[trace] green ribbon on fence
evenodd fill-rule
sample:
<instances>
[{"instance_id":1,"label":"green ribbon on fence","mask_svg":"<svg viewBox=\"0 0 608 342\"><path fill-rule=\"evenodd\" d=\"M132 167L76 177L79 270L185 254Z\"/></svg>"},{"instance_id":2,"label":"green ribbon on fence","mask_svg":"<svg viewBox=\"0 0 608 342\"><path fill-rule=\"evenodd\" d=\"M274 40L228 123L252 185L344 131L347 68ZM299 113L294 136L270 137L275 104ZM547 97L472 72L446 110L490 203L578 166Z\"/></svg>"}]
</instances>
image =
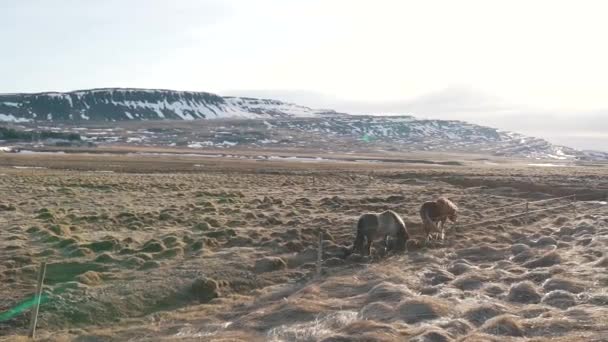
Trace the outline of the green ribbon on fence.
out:
<instances>
[{"instance_id":1,"label":"green ribbon on fence","mask_svg":"<svg viewBox=\"0 0 608 342\"><path fill-rule=\"evenodd\" d=\"M36 300L35 296L31 298L24 301L20 303L14 307L4 312L0 313L0 322L9 320L25 311L26 311L35 305ZM42 304L48 301L48 295L43 294L40 298L40 303Z\"/></svg>"}]
</instances>

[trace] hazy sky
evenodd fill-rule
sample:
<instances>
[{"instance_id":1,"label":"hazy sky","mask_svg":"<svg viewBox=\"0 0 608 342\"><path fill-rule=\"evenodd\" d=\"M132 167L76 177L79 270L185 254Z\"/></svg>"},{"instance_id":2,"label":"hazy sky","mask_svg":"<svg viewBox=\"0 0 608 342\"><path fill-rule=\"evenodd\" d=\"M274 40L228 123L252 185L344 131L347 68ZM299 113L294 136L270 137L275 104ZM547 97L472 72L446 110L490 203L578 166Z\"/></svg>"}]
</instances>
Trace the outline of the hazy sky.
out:
<instances>
[{"instance_id":1,"label":"hazy sky","mask_svg":"<svg viewBox=\"0 0 608 342\"><path fill-rule=\"evenodd\" d=\"M557 118L555 132L563 128L572 134L572 128L601 135L608 131L608 19L608 1L502 1L308 0L166 0L72 0L6 0L0 2L0 92L64 91L96 87L134 87L208 91L223 94L261 94L270 97L301 100L304 104L364 112L408 112L426 116L460 118L512 129L514 125L524 126L520 131L549 135L545 118Z\"/></svg>"}]
</instances>

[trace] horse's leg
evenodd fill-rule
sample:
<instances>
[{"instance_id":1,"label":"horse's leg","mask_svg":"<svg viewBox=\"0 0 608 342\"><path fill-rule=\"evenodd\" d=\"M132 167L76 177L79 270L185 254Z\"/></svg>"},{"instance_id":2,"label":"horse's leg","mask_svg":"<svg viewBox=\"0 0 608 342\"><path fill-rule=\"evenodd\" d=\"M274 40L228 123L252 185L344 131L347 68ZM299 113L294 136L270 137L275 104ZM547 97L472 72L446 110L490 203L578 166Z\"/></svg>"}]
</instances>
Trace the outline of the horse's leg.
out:
<instances>
[{"instance_id":1,"label":"horse's leg","mask_svg":"<svg viewBox=\"0 0 608 342\"><path fill-rule=\"evenodd\" d=\"M385 235L384 240L385 249L385 253L388 253L389 249L390 251L389 244L389 235L387 235L389 234Z\"/></svg>"},{"instance_id":2,"label":"horse's leg","mask_svg":"<svg viewBox=\"0 0 608 342\"><path fill-rule=\"evenodd\" d=\"M436 229L434 234L435 240L439 240L440 234L440 222L439 220L436 224Z\"/></svg>"}]
</instances>

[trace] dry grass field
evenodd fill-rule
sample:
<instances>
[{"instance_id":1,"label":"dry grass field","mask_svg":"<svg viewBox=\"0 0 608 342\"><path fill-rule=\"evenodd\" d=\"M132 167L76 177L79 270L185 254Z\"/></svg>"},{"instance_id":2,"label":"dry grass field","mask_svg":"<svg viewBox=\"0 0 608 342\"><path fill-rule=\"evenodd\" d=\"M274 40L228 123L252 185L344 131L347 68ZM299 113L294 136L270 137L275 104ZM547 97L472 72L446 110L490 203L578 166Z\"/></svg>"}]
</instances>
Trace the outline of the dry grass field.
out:
<instances>
[{"instance_id":1,"label":"dry grass field","mask_svg":"<svg viewBox=\"0 0 608 342\"><path fill-rule=\"evenodd\" d=\"M271 341L608 341L608 205L603 202L608 191L606 166L532 167L521 161L483 160L477 157L413 156L386 162L349 159L305 160L253 160L221 157L74 153L70 154L0 154L0 340L17 340L26 334L29 320L28 302L33 295L39 262L48 262L39 321L38 339L52 341ZM371 258L354 255L343 258L354 238L354 226L360 214L392 209L402 216L412 237L406 252L385 254L377 245ZM447 231L446 240L424 245L418 211L420 204L441 195L451 197L460 207L459 223ZM529 202L574 194L578 197L530 204L529 218L493 219L521 213ZM323 235L323 274L315 276L319 234Z\"/></svg>"}]
</instances>

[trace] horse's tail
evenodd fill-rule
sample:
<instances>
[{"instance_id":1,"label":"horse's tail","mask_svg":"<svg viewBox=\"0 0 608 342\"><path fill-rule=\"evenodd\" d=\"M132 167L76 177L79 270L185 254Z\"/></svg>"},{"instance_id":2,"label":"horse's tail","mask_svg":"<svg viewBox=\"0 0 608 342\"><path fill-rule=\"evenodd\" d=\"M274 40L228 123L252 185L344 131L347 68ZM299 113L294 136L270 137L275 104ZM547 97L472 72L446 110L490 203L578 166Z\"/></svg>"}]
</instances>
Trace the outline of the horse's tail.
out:
<instances>
[{"instance_id":1,"label":"horse's tail","mask_svg":"<svg viewBox=\"0 0 608 342\"><path fill-rule=\"evenodd\" d=\"M421 206L420 213L420 214L422 221L424 230L427 235L431 233L433 229L434 231L438 230L438 228L429 215L429 209L427 203L426 203Z\"/></svg>"},{"instance_id":2,"label":"horse's tail","mask_svg":"<svg viewBox=\"0 0 608 342\"><path fill-rule=\"evenodd\" d=\"M396 250L405 250L406 246L406 243L409 238L409 236L406 225L402 218L396 213L392 211L388 211L391 213L393 220L392 224L396 226L396 230L394 233L397 241Z\"/></svg>"},{"instance_id":3,"label":"horse's tail","mask_svg":"<svg viewBox=\"0 0 608 342\"><path fill-rule=\"evenodd\" d=\"M356 236L351 250L347 255L347 256L353 253L357 252L362 253L363 248L366 236L364 232L365 227L364 226L364 221L361 217L357 223L356 232Z\"/></svg>"},{"instance_id":4,"label":"horse's tail","mask_svg":"<svg viewBox=\"0 0 608 342\"><path fill-rule=\"evenodd\" d=\"M407 228L404 223L403 225L400 225L396 233L397 244L396 249L401 251L406 249L406 245L408 239L409 241L409 235L407 231Z\"/></svg>"}]
</instances>

